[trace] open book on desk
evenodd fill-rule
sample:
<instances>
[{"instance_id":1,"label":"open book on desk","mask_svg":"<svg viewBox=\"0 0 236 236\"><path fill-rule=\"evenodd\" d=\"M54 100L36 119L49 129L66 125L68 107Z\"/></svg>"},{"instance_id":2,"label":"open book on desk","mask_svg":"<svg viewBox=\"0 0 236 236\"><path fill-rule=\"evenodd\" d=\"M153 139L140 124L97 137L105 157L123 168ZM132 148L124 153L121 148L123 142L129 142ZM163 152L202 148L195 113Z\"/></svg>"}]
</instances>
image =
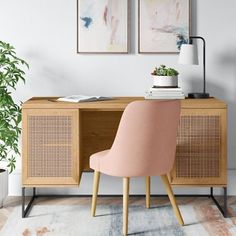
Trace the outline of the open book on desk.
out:
<instances>
[{"instance_id":1,"label":"open book on desk","mask_svg":"<svg viewBox=\"0 0 236 236\"><path fill-rule=\"evenodd\" d=\"M77 103L80 102L89 102L96 101L111 100L112 98L112 97L96 96L79 95L73 95L69 96L63 97L57 99L58 101L71 102Z\"/></svg>"}]
</instances>

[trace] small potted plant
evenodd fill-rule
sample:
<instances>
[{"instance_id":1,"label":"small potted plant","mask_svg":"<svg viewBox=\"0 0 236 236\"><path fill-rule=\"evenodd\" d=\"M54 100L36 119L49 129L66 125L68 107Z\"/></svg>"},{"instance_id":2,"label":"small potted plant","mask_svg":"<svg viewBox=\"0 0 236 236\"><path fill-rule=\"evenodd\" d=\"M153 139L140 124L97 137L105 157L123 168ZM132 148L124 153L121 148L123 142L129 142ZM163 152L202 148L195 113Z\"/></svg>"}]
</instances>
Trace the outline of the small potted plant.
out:
<instances>
[{"instance_id":1,"label":"small potted plant","mask_svg":"<svg viewBox=\"0 0 236 236\"><path fill-rule=\"evenodd\" d=\"M172 68L168 68L164 65L160 65L160 67L158 68L156 67L152 73L151 73L153 77L153 87L171 88L175 88L178 87L178 74L180 74L176 70Z\"/></svg>"},{"instance_id":2,"label":"small potted plant","mask_svg":"<svg viewBox=\"0 0 236 236\"><path fill-rule=\"evenodd\" d=\"M15 168L16 157L20 154L18 146L18 139L21 132L20 126L21 118L21 110L19 106L14 101L12 97L11 92L16 89L16 86L19 80L25 81L24 75L25 75L24 71L22 70L22 66L28 66L28 64L23 60L17 57L14 48L10 44L0 41L0 209L3 205L3 200L7 197L8 193L8 169L10 174Z\"/></svg>"}]
</instances>

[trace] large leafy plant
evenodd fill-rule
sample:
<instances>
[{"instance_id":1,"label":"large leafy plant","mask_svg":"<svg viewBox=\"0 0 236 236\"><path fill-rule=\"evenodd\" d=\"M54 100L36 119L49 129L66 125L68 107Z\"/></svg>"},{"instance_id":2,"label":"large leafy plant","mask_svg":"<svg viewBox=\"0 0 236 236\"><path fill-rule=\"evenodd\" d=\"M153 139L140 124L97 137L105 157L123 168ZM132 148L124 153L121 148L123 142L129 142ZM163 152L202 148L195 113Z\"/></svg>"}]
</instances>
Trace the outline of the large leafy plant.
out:
<instances>
[{"instance_id":1,"label":"large leafy plant","mask_svg":"<svg viewBox=\"0 0 236 236\"><path fill-rule=\"evenodd\" d=\"M12 97L12 93L16 88L17 83L21 80L25 83L25 73L22 69L24 66L29 67L27 63L23 60L17 57L15 51L14 47L7 43L0 41L0 161L7 162L7 166L10 173L15 169L16 157L20 154L18 146L18 142L19 136L21 132L20 124L21 120L21 111L20 106L15 103Z\"/></svg>"}]
</instances>

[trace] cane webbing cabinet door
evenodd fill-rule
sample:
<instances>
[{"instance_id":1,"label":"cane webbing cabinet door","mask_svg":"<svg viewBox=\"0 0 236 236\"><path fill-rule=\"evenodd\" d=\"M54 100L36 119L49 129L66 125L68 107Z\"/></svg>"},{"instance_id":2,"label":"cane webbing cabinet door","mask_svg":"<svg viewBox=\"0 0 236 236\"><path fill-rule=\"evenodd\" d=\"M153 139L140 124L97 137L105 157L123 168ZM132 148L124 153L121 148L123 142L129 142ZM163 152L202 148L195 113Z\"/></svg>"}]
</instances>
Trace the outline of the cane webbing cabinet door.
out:
<instances>
[{"instance_id":1,"label":"cane webbing cabinet door","mask_svg":"<svg viewBox=\"0 0 236 236\"><path fill-rule=\"evenodd\" d=\"M227 185L227 175L226 170L227 166L226 143L226 109L182 109L178 132L176 154L175 164L170 176L171 183L178 185L193 185L212 186L216 185L223 186Z\"/></svg>"},{"instance_id":2,"label":"cane webbing cabinet door","mask_svg":"<svg viewBox=\"0 0 236 236\"><path fill-rule=\"evenodd\" d=\"M23 185L26 186L33 185L31 186L42 185L46 186L49 185L78 185L79 173L79 156L78 147L79 143L78 128L78 109L23 109L22 116L23 114Z\"/></svg>"}]
</instances>

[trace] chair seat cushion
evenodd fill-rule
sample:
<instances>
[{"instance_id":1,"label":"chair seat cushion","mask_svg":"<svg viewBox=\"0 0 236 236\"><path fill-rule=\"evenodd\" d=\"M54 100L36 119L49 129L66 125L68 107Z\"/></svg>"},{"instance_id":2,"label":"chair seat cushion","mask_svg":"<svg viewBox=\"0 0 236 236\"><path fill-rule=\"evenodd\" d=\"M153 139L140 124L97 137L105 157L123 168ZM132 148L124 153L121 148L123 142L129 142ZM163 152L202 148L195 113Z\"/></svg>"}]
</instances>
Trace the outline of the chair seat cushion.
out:
<instances>
[{"instance_id":1,"label":"chair seat cushion","mask_svg":"<svg viewBox=\"0 0 236 236\"><path fill-rule=\"evenodd\" d=\"M101 171L100 166L101 159L105 157L108 154L109 150L105 150L94 154L90 156L90 168L91 168L96 171Z\"/></svg>"}]
</instances>

